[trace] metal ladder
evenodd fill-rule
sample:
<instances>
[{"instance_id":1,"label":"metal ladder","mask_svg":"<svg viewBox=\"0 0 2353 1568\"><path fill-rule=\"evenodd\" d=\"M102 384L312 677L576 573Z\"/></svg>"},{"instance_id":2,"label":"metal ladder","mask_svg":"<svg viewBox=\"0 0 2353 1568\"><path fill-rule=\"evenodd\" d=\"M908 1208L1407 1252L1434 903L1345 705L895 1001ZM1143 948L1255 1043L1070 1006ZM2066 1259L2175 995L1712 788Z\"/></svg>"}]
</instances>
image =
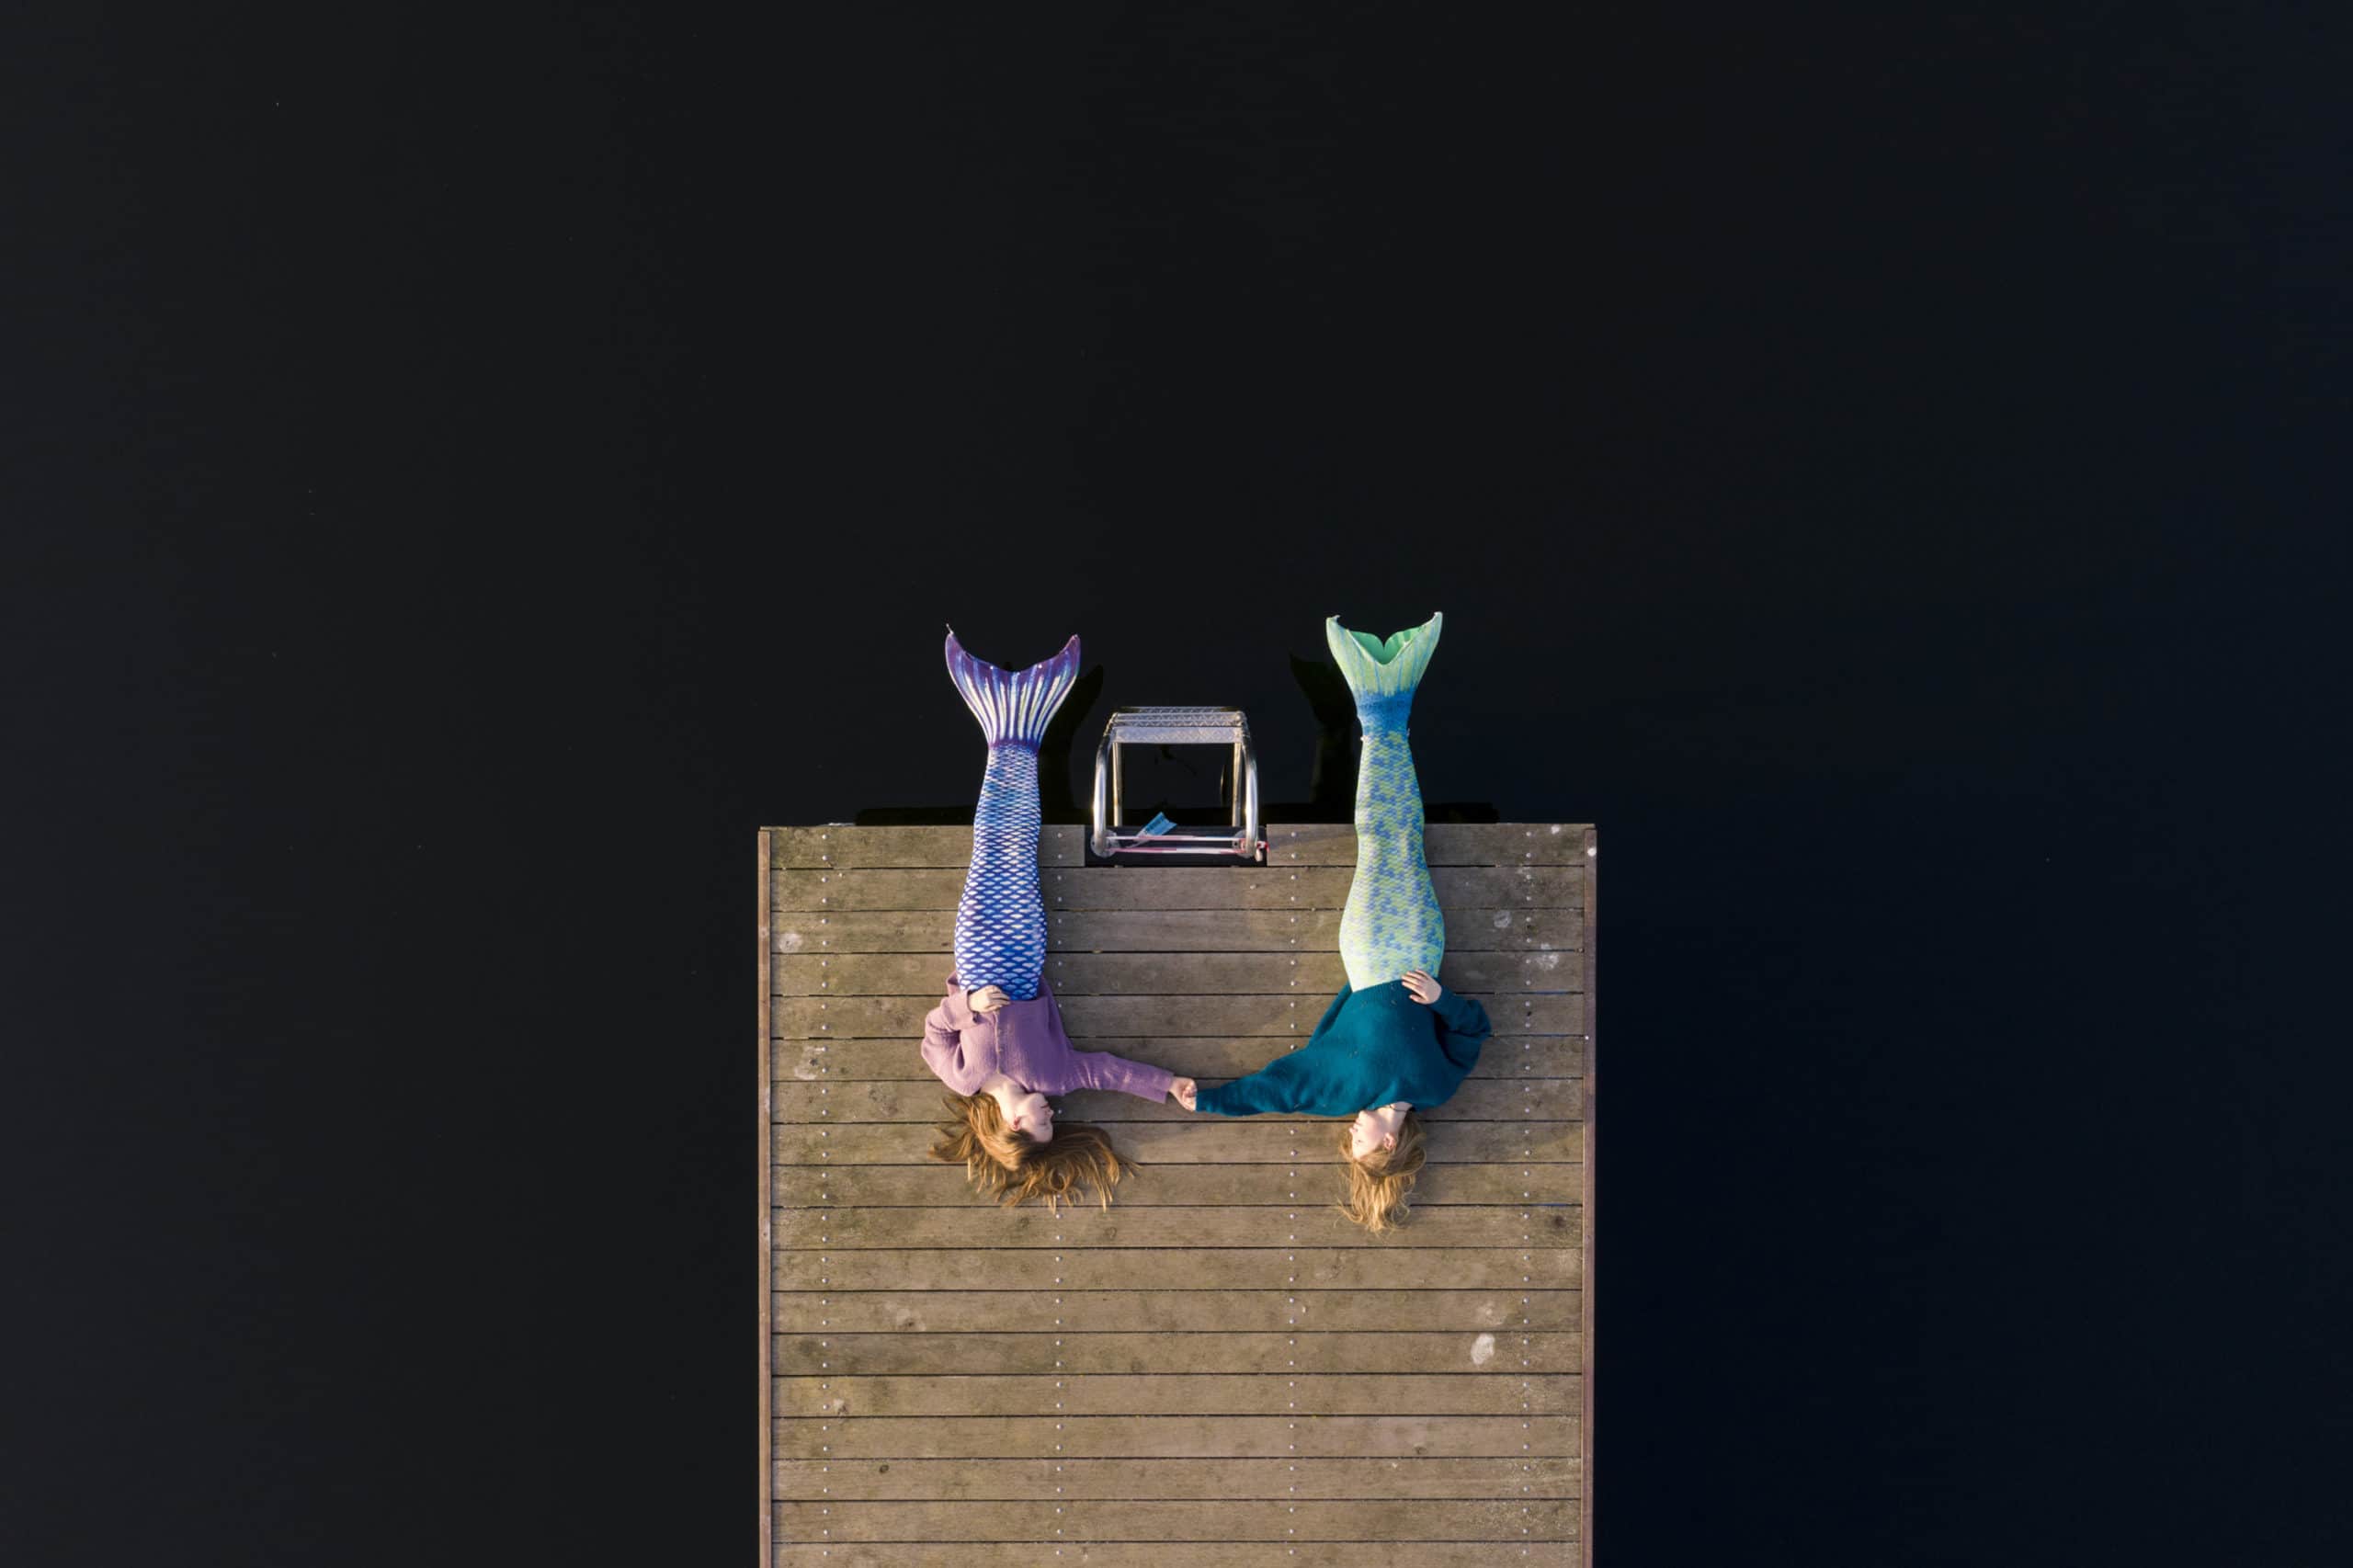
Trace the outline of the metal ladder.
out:
<instances>
[{"instance_id":1,"label":"metal ladder","mask_svg":"<svg viewBox=\"0 0 2353 1568\"><path fill-rule=\"evenodd\" d=\"M1265 851L1256 756L1246 717L1241 709L1229 707L1126 707L1111 712L1097 752L1089 849L1092 859L1139 862L1161 857L1181 857L1188 860L1264 863ZM1137 745L1230 744L1233 756L1232 818L1229 831L1183 826L1151 835L1123 824L1124 801L1120 747Z\"/></svg>"}]
</instances>

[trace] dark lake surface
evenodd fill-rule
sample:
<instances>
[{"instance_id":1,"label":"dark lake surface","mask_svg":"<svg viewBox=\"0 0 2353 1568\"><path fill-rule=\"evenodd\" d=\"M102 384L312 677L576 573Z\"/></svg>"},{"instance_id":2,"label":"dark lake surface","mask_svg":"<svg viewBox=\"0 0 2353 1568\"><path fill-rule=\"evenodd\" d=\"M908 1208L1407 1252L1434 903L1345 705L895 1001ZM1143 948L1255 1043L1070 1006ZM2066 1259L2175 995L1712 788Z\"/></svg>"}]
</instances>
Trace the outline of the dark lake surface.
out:
<instances>
[{"instance_id":1,"label":"dark lake surface","mask_svg":"<svg viewBox=\"0 0 2353 1568\"><path fill-rule=\"evenodd\" d=\"M1083 637L1086 675L1048 771L1049 814L1076 820L1104 717L1119 703L1238 703L1253 721L1268 815L1346 816L1354 740L1329 701L1323 618L1379 633L1447 615L1411 737L1434 812L1600 827L1600 1533L1603 1563L2338 1562L2348 1262L2343 1126L2347 252L2339 22L2242 17L1576 17L1546 30L1367 13L1347 32L1287 9L1043 19L872 10L758 18L623 7L444 33L392 14L268 27L92 21L17 50L43 148L25 199L10 488L13 699L10 1206L28 1468L0 1492L0 1556L27 1562L704 1562L749 1555L754 1473L754 835L757 826L968 812L983 750L942 668L943 633L1008 666ZM1215 788L1174 757L1147 782L1180 815Z\"/></svg>"}]
</instances>

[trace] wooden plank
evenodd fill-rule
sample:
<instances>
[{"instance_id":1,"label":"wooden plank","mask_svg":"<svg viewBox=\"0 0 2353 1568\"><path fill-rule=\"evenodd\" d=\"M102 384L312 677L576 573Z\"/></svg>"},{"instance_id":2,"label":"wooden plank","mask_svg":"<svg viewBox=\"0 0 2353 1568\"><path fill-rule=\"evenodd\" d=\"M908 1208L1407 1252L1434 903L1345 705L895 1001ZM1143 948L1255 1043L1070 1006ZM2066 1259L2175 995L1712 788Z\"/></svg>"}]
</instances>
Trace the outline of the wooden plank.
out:
<instances>
[{"instance_id":1,"label":"wooden plank","mask_svg":"<svg viewBox=\"0 0 2353 1568\"><path fill-rule=\"evenodd\" d=\"M1337 952L1343 910L1326 908L1247 911L1049 911L1049 948L1055 952ZM1449 962L1457 954L1577 950L1582 940L1582 909L1443 906ZM940 915L897 914L826 915L812 947L832 951L947 951L953 926L932 947ZM868 926L881 920L895 923L891 928Z\"/></svg>"},{"instance_id":2,"label":"wooden plank","mask_svg":"<svg viewBox=\"0 0 2353 1568\"><path fill-rule=\"evenodd\" d=\"M1347 983L1346 970L1337 951L1269 952L1049 952L1045 976L1063 1003L1082 995L1173 995L1186 1000L1211 994L1282 994L1313 997L1318 1014ZM921 997L926 1010L943 993L949 970L944 955L915 953L801 953L779 954L771 961L772 988L778 995ZM1582 967L1574 952L1448 952L1439 980L1465 994L1574 992L1582 983Z\"/></svg>"},{"instance_id":3,"label":"wooden plank","mask_svg":"<svg viewBox=\"0 0 2353 1568\"><path fill-rule=\"evenodd\" d=\"M776 1294L769 1320L778 1332L847 1334L1069 1330L1074 1332L1269 1332L1291 1329L1475 1333L1483 1330L1563 1331L1579 1327L1581 1291L1554 1290L1472 1291L1411 1289L1340 1291L1263 1290L1066 1290L1006 1289L973 1291L785 1291Z\"/></svg>"},{"instance_id":4,"label":"wooden plank","mask_svg":"<svg viewBox=\"0 0 2353 1568\"><path fill-rule=\"evenodd\" d=\"M1292 910L1344 908L1355 877L1353 865L1260 868L1111 867L1057 869L1041 873L1041 890L1049 910ZM1571 864L1433 865L1428 869L1441 908L1574 909L1582 906L1584 866ZM879 897L892 890L858 890L858 898ZM942 907L954 908L954 895Z\"/></svg>"},{"instance_id":5,"label":"wooden plank","mask_svg":"<svg viewBox=\"0 0 2353 1568\"><path fill-rule=\"evenodd\" d=\"M1304 1459L1143 1459L776 1460L771 1468L773 1489L779 1501L1062 1500L1304 1500L1354 1498L1574 1497L1575 1471L1565 1456Z\"/></svg>"},{"instance_id":6,"label":"wooden plank","mask_svg":"<svg viewBox=\"0 0 2353 1568\"><path fill-rule=\"evenodd\" d=\"M1582 1338L1573 1332L1496 1331L1449 1332L1380 1331L1222 1333L1020 1331L982 1333L847 1334L825 1328L811 1335L777 1335L771 1360L776 1375L967 1375L980 1370L996 1374L1086 1375L1190 1373L1208 1364L1232 1374L1382 1376L1445 1371L1490 1374L1580 1371Z\"/></svg>"},{"instance_id":7,"label":"wooden plank","mask_svg":"<svg viewBox=\"0 0 2353 1568\"><path fill-rule=\"evenodd\" d=\"M1425 828L1424 851L1428 866L1496 866L1578 864L1583 861L1583 824L1427 824ZM1295 824L1267 825L1269 867L1313 865L1353 867L1358 858L1352 824Z\"/></svg>"},{"instance_id":8,"label":"wooden plank","mask_svg":"<svg viewBox=\"0 0 2353 1568\"><path fill-rule=\"evenodd\" d=\"M993 1416L897 1418L862 1415L843 1419L779 1417L775 1423L775 1453L801 1458L928 1459L1063 1453L1071 1458L1153 1457L1272 1458L1447 1456L1524 1457L1533 1454L1575 1456L1580 1447L1575 1415L1505 1416L1438 1416L1412 1415L1288 1416Z\"/></svg>"},{"instance_id":9,"label":"wooden plank","mask_svg":"<svg viewBox=\"0 0 2353 1568\"><path fill-rule=\"evenodd\" d=\"M1049 911L1049 948L1055 952L1173 952L1177 953L1336 951L1343 910L1327 909ZM954 911L871 910L779 916L773 940L778 954L820 953L951 954ZM1583 912L1574 909L1461 907L1445 910L1447 953L1576 950L1581 938Z\"/></svg>"},{"instance_id":10,"label":"wooden plank","mask_svg":"<svg viewBox=\"0 0 2353 1568\"><path fill-rule=\"evenodd\" d=\"M1352 1223L1329 1202L1304 1201L1287 1209L1119 1206L1064 1208L1057 1214L1037 1205L1008 1209L979 1202L938 1209L868 1209L852 1206L776 1210L771 1225L777 1248L904 1248L986 1246L994 1249L1169 1248L1302 1244L1311 1246L1396 1248L1403 1241L1420 1247L1583 1247L1580 1207L1566 1203L1495 1206L1438 1206L1416 1210L1396 1234L1375 1235Z\"/></svg>"},{"instance_id":11,"label":"wooden plank","mask_svg":"<svg viewBox=\"0 0 2353 1568\"><path fill-rule=\"evenodd\" d=\"M828 826L772 829L776 869L965 868L970 862L972 836L970 826ZM1583 824L1430 824L1425 828L1424 853L1429 866L1506 866L1579 863L1583 858ZM1268 824L1269 866L1354 866L1357 853L1353 825L1347 824ZM1085 828L1074 824L1046 824L1040 835L1039 864L1042 868L1083 867ZM1157 873L1161 868L1120 868Z\"/></svg>"},{"instance_id":12,"label":"wooden plank","mask_svg":"<svg viewBox=\"0 0 2353 1568\"><path fill-rule=\"evenodd\" d=\"M822 1040L779 1041L774 1058L779 1079L871 1081L900 1080L938 1082L921 1058L917 1037L883 1040ZM1106 1051L1137 1061L1148 1061L1173 1073L1204 1081L1224 1080L1256 1071L1276 1054L1267 1039L1074 1037L1073 1042L1078 1050ZM1471 1081L1530 1077L1579 1077L1583 1072L1584 1040L1572 1037L1518 1036L1487 1043L1469 1077ZM1286 1040L1290 1049L1304 1041Z\"/></svg>"},{"instance_id":13,"label":"wooden plank","mask_svg":"<svg viewBox=\"0 0 2353 1568\"><path fill-rule=\"evenodd\" d=\"M774 941L777 952L921 952L946 955L952 952L955 913L952 907L919 911L890 910L832 912L820 910L779 916Z\"/></svg>"},{"instance_id":14,"label":"wooden plank","mask_svg":"<svg viewBox=\"0 0 2353 1568\"><path fill-rule=\"evenodd\" d=\"M935 1080L781 1082L773 1086L773 1115L780 1122L837 1124L847 1122L934 1123L940 1118L945 1088ZM1469 1079L1434 1113L1450 1110L1453 1119L1509 1120L1519 1119L1568 1120L1582 1115L1582 1085L1578 1080L1563 1078ZM1061 1115L1076 1121L1181 1121L1197 1124L1211 1119L1206 1113L1188 1111L1170 1098L1155 1102L1117 1092L1086 1090L1057 1096Z\"/></svg>"},{"instance_id":15,"label":"wooden plank","mask_svg":"<svg viewBox=\"0 0 2353 1568\"><path fill-rule=\"evenodd\" d=\"M776 846L778 869L965 868L971 858L972 833L970 826L926 825L858 826L838 824L779 830ZM1038 859L1040 867L1084 865L1084 829L1071 824L1047 824L1041 829Z\"/></svg>"},{"instance_id":16,"label":"wooden plank","mask_svg":"<svg viewBox=\"0 0 2353 1568\"><path fill-rule=\"evenodd\" d=\"M773 1187L771 1161L774 1143L767 1131L773 1118L772 1095L776 1069L769 1058L768 999L772 983L770 972L774 946L771 932L775 893L771 880L774 856L770 833L764 829L756 835L756 860L758 929L757 952L757 1013L755 1028L758 1057L758 1160L762 1175L758 1243L760 1463L764 1476L771 1468L773 1367L770 1360L774 1326L769 1319L774 1298L772 1211L767 1198ZM770 1486L762 1492L758 1547L763 1565L770 1561L776 1531Z\"/></svg>"},{"instance_id":17,"label":"wooden plank","mask_svg":"<svg viewBox=\"0 0 2353 1568\"><path fill-rule=\"evenodd\" d=\"M1559 1415L1577 1407L1581 1378L1574 1374L1465 1372L1369 1378L1301 1373L1297 1378L1257 1374L1022 1375L777 1377L775 1408L787 1415L1283 1415L1419 1414L1432 1415Z\"/></svg>"},{"instance_id":18,"label":"wooden plank","mask_svg":"<svg viewBox=\"0 0 2353 1568\"><path fill-rule=\"evenodd\" d=\"M1224 1541L1229 1542L1475 1540L1511 1544L1571 1540L1578 1520L1574 1505L1556 1499L1434 1500L1369 1497L1346 1501L1231 1501L1207 1511L1197 1502L1071 1501L777 1503L778 1540L888 1542Z\"/></svg>"},{"instance_id":19,"label":"wooden plank","mask_svg":"<svg viewBox=\"0 0 2353 1568\"><path fill-rule=\"evenodd\" d=\"M858 910L952 914L959 902L965 877L964 869L940 869L843 870L779 869L774 872L779 916Z\"/></svg>"},{"instance_id":20,"label":"wooden plank","mask_svg":"<svg viewBox=\"0 0 2353 1568\"><path fill-rule=\"evenodd\" d=\"M771 1352L778 1375L852 1375L856 1378L905 1378L929 1371L957 1379L973 1372L1058 1372L1076 1378L1117 1372L1163 1376L1216 1365L1222 1372L1263 1372L1289 1377L1302 1371L1386 1378L1398 1372L1480 1372L1492 1378L1530 1372L1574 1372L1581 1368L1581 1342L1574 1333L1402 1333L1385 1328L1364 1333L1292 1333L1161 1335L1157 1333L984 1333L981 1335L847 1335L824 1327L812 1335L779 1335Z\"/></svg>"},{"instance_id":21,"label":"wooden plank","mask_svg":"<svg viewBox=\"0 0 2353 1568\"><path fill-rule=\"evenodd\" d=\"M1193 1206L1297 1206L1302 1199L1317 1203L1332 1199L1338 1173L1336 1156L1332 1170L1277 1163L1158 1165L1119 1187L1117 1202L1122 1207ZM776 1206L802 1208L853 1204L864 1209L952 1207L982 1201L972 1191L963 1167L934 1163L924 1166L854 1165L778 1166L771 1175L771 1195ZM1499 1163L1427 1165L1411 1196L1415 1209L1468 1204L1506 1204L1524 1200L1569 1201L1576 1198L1581 1177L1574 1165L1547 1165L1540 1169Z\"/></svg>"},{"instance_id":22,"label":"wooden plank","mask_svg":"<svg viewBox=\"0 0 2353 1568\"><path fill-rule=\"evenodd\" d=\"M1498 1562L1542 1564L1544 1568L1580 1568L1583 1549L1574 1541L1285 1542L1279 1558L1268 1558L1273 1546L1247 1541L1198 1540L1182 1542L1075 1542L1064 1546L1029 1542L957 1542L952 1560L957 1568L1035 1568L1041 1563L1075 1568L1264 1568L1271 1560L1287 1568L1361 1568L1372 1562L1383 1568L1495 1568ZM776 1568L907 1568L906 1546L900 1543L779 1544Z\"/></svg>"},{"instance_id":23,"label":"wooden plank","mask_svg":"<svg viewBox=\"0 0 2353 1568\"><path fill-rule=\"evenodd\" d=\"M1110 1129L1121 1153L1143 1165L1134 1180L1150 1180L1156 1166L1174 1164L1282 1163L1299 1169L1301 1159L1338 1180L1336 1136L1347 1119L1197 1118L1186 1122L1097 1120ZM1431 1133L1427 1151L1427 1165L1518 1163L1526 1170L1539 1165L1575 1164L1584 1158L1584 1124L1577 1122L1457 1121L1449 1116L1450 1105L1428 1113ZM928 1138L914 1124L846 1123L835 1126L778 1124L774 1129L774 1161L788 1165L927 1165Z\"/></svg>"},{"instance_id":24,"label":"wooden plank","mask_svg":"<svg viewBox=\"0 0 2353 1568\"><path fill-rule=\"evenodd\" d=\"M1309 1035L1336 989L1319 994L1068 995L1059 999L1066 1030L1074 1037L1103 1036L1172 1038ZM924 1016L940 998L938 988L905 995L779 995L773 998L772 1028L779 1039L881 1038L920 1041ZM1581 994L1481 994L1464 989L1483 1005L1495 1035L1582 1036L1586 1031Z\"/></svg>"},{"instance_id":25,"label":"wooden plank","mask_svg":"<svg viewBox=\"0 0 2353 1568\"><path fill-rule=\"evenodd\" d=\"M1580 1506L1579 1540L1589 1542L1594 1529L1590 1496L1594 1472L1590 1437L1595 1418L1595 1356L1589 1327L1585 1345L1581 1398L1581 1423L1587 1438L1579 1465L1579 1493L1586 1499ZM1596 1265L1595 1205L1597 1198L1595 1164L1589 1157L1581 1174L1583 1232L1583 1272L1589 1280ZM1587 1146L1591 1147L1591 1119L1597 1108L1597 1075L1590 1071L1597 1057L1594 1010L1588 1002L1585 1025L1587 1071L1585 1086ZM1584 994L1591 999L1596 981L1596 959L1590 935L1597 907L1588 907L1586 944L1582 957ZM1588 896L1597 881L1597 830L1589 824L1583 833ZM1590 1297L1586 1307L1590 1314Z\"/></svg>"},{"instance_id":26,"label":"wooden plank","mask_svg":"<svg viewBox=\"0 0 2353 1568\"><path fill-rule=\"evenodd\" d=\"M1405 1278L1421 1289L1481 1291L1511 1287L1573 1288L1582 1279L1583 1253L1575 1247L1478 1248L1414 1246L1410 1223L1383 1246L1322 1245L1124 1249L1093 1245L1047 1256L1055 1265L1042 1278L1019 1280L1027 1288L1084 1290L1326 1290L1398 1288ZM1007 1283L1007 1256L995 1245L955 1249L825 1248L777 1251L774 1276L782 1288L804 1290L959 1290L1001 1289Z\"/></svg>"},{"instance_id":27,"label":"wooden plank","mask_svg":"<svg viewBox=\"0 0 2353 1568\"><path fill-rule=\"evenodd\" d=\"M1353 867L1060 867L1040 869L1041 891L1049 911L1214 911L1342 909L1353 881ZM777 870L779 912L837 913L850 911L954 912L961 897L967 868L961 863L949 868ZM1585 866L1523 863L1505 866L1431 866L1433 887L1449 917L1461 908L1573 909L1582 906Z\"/></svg>"}]
</instances>

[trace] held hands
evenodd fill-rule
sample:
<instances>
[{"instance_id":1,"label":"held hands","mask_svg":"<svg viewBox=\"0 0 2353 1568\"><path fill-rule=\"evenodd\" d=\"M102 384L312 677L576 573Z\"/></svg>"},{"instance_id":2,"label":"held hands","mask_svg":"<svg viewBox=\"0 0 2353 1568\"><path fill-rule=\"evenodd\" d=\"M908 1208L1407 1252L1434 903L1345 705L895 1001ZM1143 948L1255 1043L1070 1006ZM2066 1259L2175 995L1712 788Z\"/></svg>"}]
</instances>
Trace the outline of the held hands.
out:
<instances>
[{"instance_id":1,"label":"held hands","mask_svg":"<svg viewBox=\"0 0 2353 1568\"><path fill-rule=\"evenodd\" d=\"M1434 976L1422 970L1409 971L1401 978L1408 992L1416 1001L1425 1005L1434 1004L1442 993L1442 986Z\"/></svg>"},{"instance_id":2,"label":"held hands","mask_svg":"<svg viewBox=\"0 0 2353 1568\"><path fill-rule=\"evenodd\" d=\"M1188 1111L1196 1110L1197 1083L1189 1077L1176 1077L1172 1079L1169 1092L1178 1104Z\"/></svg>"}]
</instances>

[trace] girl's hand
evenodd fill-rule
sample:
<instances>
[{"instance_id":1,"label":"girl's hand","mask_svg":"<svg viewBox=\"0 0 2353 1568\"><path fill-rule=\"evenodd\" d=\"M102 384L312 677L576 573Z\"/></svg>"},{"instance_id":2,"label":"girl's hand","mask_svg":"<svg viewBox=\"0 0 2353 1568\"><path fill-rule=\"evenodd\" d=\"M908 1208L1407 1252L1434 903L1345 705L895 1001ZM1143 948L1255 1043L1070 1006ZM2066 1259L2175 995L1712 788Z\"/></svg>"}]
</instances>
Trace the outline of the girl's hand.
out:
<instances>
[{"instance_id":1,"label":"girl's hand","mask_svg":"<svg viewBox=\"0 0 2353 1568\"><path fill-rule=\"evenodd\" d=\"M1177 1077L1171 1080L1170 1094L1181 1107L1188 1111L1196 1110L1197 1083L1188 1077Z\"/></svg>"},{"instance_id":2,"label":"girl's hand","mask_svg":"<svg viewBox=\"0 0 2353 1568\"><path fill-rule=\"evenodd\" d=\"M1442 993L1442 987L1436 978L1426 971L1415 970L1402 976L1403 983L1415 1000L1425 1005L1433 1004Z\"/></svg>"},{"instance_id":3,"label":"girl's hand","mask_svg":"<svg viewBox=\"0 0 2353 1568\"><path fill-rule=\"evenodd\" d=\"M1010 999L1000 987L991 984L967 994L967 1002L973 1011L980 1014L991 1013L1007 1005Z\"/></svg>"}]
</instances>

